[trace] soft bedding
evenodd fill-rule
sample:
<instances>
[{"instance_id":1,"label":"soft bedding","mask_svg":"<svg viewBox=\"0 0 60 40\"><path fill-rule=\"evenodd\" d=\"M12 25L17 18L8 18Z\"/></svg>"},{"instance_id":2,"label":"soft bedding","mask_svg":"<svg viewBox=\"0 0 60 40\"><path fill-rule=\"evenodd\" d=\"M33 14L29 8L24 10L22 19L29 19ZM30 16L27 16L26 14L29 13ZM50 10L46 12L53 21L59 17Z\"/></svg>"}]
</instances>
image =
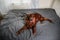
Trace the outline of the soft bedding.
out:
<instances>
[{"instance_id":1,"label":"soft bedding","mask_svg":"<svg viewBox=\"0 0 60 40\"><path fill-rule=\"evenodd\" d=\"M10 10L7 12L6 16L4 17L5 19L4 19L1 21L1 24L0 24L0 40L59 40L60 38L59 38L60 37L60 18L57 15L54 9L50 9L49 7L48 9L12 9L12 10ZM42 16L44 16L44 17L51 19L53 21L53 23L49 23L50 22L44 21L42 24L39 22L37 23L37 25L36 25L37 34L35 35L32 34L32 30L30 29L30 31L29 30L24 30L24 32L23 32L17 36L16 33L20 28L22 28L24 24L24 20L23 19L24 17L21 17L22 14L24 16L25 13L29 14L29 13L33 13L36 12L42 15ZM31 32L30 32L31 31Z\"/></svg>"}]
</instances>

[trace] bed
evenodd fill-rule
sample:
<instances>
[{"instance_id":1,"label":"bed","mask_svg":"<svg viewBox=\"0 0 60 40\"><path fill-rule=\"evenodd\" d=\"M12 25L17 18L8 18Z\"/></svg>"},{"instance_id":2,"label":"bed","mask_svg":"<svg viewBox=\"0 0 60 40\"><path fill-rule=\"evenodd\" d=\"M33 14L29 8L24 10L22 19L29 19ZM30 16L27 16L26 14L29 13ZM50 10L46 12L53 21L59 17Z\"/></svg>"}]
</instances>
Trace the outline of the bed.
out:
<instances>
[{"instance_id":1,"label":"bed","mask_svg":"<svg viewBox=\"0 0 60 40\"><path fill-rule=\"evenodd\" d=\"M4 17L5 19L4 19L1 21L1 24L0 24L0 40L60 40L59 36L60 37L60 19L56 13L55 10L50 8L45 8L45 9L12 9L12 10L10 10L7 12L6 16ZM43 22L43 24L40 23L39 21L36 26L37 26L36 29L37 29L37 33L36 36L33 35L32 32L31 32L31 37L29 37L30 36L30 32L28 30L26 30L20 34L20 35L16 36L16 33L20 28L22 28L23 25L24 25L24 22L21 17L19 17L21 15L25 13L29 14L29 13L33 13L34 12L40 13L43 16L50 19L53 21L53 23L50 23L46 21ZM18 16L16 17L16 16ZM30 31L31 31L31 30Z\"/></svg>"}]
</instances>

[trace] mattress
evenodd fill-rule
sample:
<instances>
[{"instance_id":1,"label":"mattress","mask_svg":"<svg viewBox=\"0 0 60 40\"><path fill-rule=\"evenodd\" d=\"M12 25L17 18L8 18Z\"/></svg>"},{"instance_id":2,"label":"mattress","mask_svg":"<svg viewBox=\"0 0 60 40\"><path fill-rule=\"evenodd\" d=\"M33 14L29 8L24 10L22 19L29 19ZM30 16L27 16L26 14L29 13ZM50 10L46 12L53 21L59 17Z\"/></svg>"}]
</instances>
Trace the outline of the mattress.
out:
<instances>
[{"instance_id":1,"label":"mattress","mask_svg":"<svg viewBox=\"0 0 60 40\"><path fill-rule=\"evenodd\" d=\"M10 10L7 12L6 16L4 17L5 19L4 19L1 21L1 24L0 24L0 40L60 40L59 36L60 37L60 18L57 15L54 9L47 8L47 9L12 9L12 10ZM24 13L30 14L30 13L33 13L36 12L47 18L51 19L53 21L53 23L50 23L48 21L44 21L42 24L40 22L37 23L37 25L36 25L37 34L35 36L32 34L32 30L30 29L30 31L29 30L24 30L25 31L20 34L17 36L16 33L19 29L23 27L24 24L24 20L22 20L24 18L20 17L21 15L24 15ZM31 32L30 31L31 31ZM30 36L31 35L31 36Z\"/></svg>"}]
</instances>

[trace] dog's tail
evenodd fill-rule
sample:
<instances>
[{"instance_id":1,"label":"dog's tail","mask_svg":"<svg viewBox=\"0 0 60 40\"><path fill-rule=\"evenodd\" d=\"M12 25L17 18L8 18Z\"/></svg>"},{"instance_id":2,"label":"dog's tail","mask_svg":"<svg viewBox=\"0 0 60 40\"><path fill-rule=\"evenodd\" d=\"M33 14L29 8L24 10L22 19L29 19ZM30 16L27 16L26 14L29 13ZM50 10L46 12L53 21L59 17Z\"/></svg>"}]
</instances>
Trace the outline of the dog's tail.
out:
<instances>
[{"instance_id":1,"label":"dog's tail","mask_svg":"<svg viewBox=\"0 0 60 40\"><path fill-rule=\"evenodd\" d=\"M52 23L54 22L50 19L46 18L44 18L44 21L50 21L48 22Z\"/></svg>"}]
</instances>

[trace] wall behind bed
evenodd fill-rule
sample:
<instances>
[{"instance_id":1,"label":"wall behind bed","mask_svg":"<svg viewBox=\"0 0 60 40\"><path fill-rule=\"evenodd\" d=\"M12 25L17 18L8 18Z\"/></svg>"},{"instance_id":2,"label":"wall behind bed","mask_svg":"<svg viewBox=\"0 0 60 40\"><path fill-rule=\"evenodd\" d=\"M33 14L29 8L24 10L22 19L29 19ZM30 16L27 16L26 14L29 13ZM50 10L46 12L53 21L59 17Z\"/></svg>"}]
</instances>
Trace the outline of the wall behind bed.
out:
<instances>
[{"instance_id":1,"label":"wall behind bed","mask_svg":"<svg viewBox=\"0 0 60 40\"><path fill-rule=\"evenodd\" d=\"M28 0L30 1L26 0L0 0L0 12L2 12L2 14L6 14L8 10L13 9L28 9L41 8L52 8L56 10L58 16L59 15L60 17L60 10L59 12L60 8L60 4L59 6L60 2L59 0Z\"/></svg>"}]
</instances>

